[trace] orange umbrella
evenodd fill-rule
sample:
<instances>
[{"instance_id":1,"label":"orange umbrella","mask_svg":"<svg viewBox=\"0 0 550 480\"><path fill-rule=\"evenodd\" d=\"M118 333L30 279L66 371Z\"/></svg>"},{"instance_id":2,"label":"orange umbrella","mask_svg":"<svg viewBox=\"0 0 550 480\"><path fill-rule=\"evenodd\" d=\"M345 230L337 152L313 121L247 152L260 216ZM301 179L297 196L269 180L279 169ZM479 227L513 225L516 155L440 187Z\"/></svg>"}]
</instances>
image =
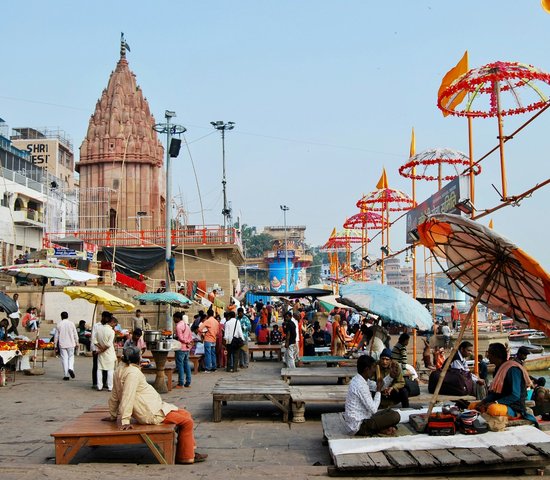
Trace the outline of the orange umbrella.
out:
<instances>
[{"instance_id":1,"label":"orange umbrella","mask_svg":"<svg viewBox=\"0 0 550 480\"><path fill-rule=\"evenodd\" d=\"M513 243L486 227L476 222L458 215L446 214L438 214L429 217L427 221L418 226L419 241L431 250L445 273L462 291L475 298L463 323L454 347L446 361L429 407L429 414L435 404L443 380L479 302L486 304L493 310L521 321L526 321L533 327L550 334L550 276L536 261Z\"/></svg>"},{"instance_id":2,"label":"orange umbrella","mask_svg":"<svg viewBox=\"0 0 550 480\"><path fill-rule=\"evenodd\" d=\"M499 313L505 314L520 321L528 322L532 328L537 328L550 334L550 276L535 260L513 243L486 227L472 220L451 214L441 214L432 216L417 228L421 243L432 250L439 262L441 257L445 259L447 265L441 265L447 275L459 288L472 297L479 296L479 301Z\"/></svg>"}]
</instances>

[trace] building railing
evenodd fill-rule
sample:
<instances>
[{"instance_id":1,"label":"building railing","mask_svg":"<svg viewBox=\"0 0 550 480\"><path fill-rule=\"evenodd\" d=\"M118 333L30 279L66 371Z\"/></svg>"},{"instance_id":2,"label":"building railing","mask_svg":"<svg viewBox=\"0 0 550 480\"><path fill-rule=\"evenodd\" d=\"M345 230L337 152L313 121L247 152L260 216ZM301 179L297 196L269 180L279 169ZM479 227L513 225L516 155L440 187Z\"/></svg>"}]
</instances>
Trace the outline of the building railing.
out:
<instances>
[{"instance_id":1,"label":"building railing","mask_svg":"<svg viewBox=\"0 0 550 480\"><path fill-rule=\"evenodd\" d=\"M141 230L91 229L86 229L61 232L46 232L43 238L44 247L48 248L51 243L55 243L57 239L68 236L74 236L84 241L101 246L118 246L122 247L151 246L165 246L165 231L162 227L157 229ZM172 245L183 245L200 246L209 245L213 246L228 245L235 245L242 248L241 239L236 229L217 226L188 226L181 228L172 229L171 240Z\"/></svg>"}]
</instances>

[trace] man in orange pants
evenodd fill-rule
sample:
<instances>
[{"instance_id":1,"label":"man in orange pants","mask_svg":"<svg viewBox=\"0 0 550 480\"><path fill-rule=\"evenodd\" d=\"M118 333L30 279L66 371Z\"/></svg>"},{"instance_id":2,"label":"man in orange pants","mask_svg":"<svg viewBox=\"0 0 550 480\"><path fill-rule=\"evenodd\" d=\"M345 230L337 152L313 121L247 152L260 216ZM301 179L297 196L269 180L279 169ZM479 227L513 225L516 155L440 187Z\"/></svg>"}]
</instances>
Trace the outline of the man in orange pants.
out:
<instances>
[{"instance_id":1,"label":"man in orange pants","mask_svg":"<svg viewBox=\"0 0 550 480\"><path fill-rule=\"evenodd\" d=\"M139 424L150 424L171 423L179 426L176 454L176 463L183 464L191 464L204 461L207 456L195 452L195 442L193 432L193 420L189 412L174 405L164 402L161 397L147 381L139 366L141 354L140 349L130 345L124 351L122 359L124 363L117 369L114 376L112 393L109 402L110 416L103 419L105 421L116 421L120 416L120 430L132 429L131 421L133 417Z\"/></svg>"}]
</instances>

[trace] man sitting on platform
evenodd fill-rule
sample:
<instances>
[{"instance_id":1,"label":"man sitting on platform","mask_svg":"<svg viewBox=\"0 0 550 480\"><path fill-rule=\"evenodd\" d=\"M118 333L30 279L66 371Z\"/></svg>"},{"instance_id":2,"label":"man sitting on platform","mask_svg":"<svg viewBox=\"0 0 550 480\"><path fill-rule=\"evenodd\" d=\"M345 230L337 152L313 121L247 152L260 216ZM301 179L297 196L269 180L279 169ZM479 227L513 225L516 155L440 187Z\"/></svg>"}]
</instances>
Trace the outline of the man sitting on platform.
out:
<instances>
[{"instance_id":1,"label":"man sitting on platform","mask_svg":"<svg viewBox=\"0 0 550 480\"><path fill-rule=\"evenodd\" d=\"M124 349L122 360L124 363L117 370L114 377L114 386L109 402L110 416L102 419L106 421L115 422L120 415L120 430L132 429L131 419L134 418L139 424L156 425L163 423L178 425L179 429L176 451L176 463L183 464L191 464L204 461L208 455L195 453L195 442L193 432L194 425L193 420L189 412L174 405L164 402L161 397L151 385L147 383L146 379L140 368L140 349L134 345Z\"/></svg>"},{"instance_id":2,"label":"man sitting on platform","mask_svg":"<svg viewBox=\"0 0 550 480\"><path fill-rule=\"evenodd\" d=\"M400 420L400 415L392 409L377 411L381 401L381 393L384 389L389 387L391 378L387 380L380 378L375 382L371 380L376 374L376 361L370 355L363 355L358 358L357 365L357 375L351 380L345 404L344 420L348 431L354 435L366 436L376 434L396 435L396 426ZM375 390L374 397L370 389Z\"/></svg>"},{"instance_id":3,"label":"man sitting on platform","mask_svg":"<svg viewBox=\"0 0 550 480\"><path fill-rule=\"evenodd\" d=\"M390 349L387 348L383 350L377 363L376 376L376 380L382 379L385 384L389 384L382 392L380 407L385 408L401 403L403 408L409 408L409 395L405 383L402 370L397 362L391 359L392 353Z\"/></svg>"},{"instance_id":4,"label":"man sitting on platform","mask_svg":"<svg viewBox=\"0 0 550 480\"><path fill-rule=\"evenodd\" d=\"M493 380L489 387L489 394L480 402L470 404L469 408L474 408L482 413L487 413L493 416L502 416L515 417L520 416L536 424L537 422L534 416L527 412L525 402L527 395L527 387L532 384L528 373L524 367L516 361L512 359L507 360L507 351L505 346L500 343L493 343L489 345L487 355L490 362L495 365L495 371Z\"/></svg>"}]
</instances>

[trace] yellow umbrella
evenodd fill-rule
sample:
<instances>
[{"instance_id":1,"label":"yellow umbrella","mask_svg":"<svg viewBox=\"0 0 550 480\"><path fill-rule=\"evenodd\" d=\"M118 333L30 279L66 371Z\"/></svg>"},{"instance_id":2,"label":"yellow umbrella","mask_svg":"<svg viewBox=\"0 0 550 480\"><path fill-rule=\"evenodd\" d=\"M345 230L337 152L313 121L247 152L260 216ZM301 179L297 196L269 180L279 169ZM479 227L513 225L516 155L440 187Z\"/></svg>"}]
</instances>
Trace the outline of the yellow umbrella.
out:
<instances>
[{"instance_id":1,"label":"yellow umbrella","mask_svg":"<svg viewBox=\"0 0 550 480\"><path fill-rule=\"evenodd\" d=\"M91 303L103 305L102 306L107 310L111 312L124 309L124 310L131 311L135 310L135 305L111 294L99 288L91 287L84 287L72 286L63 288L63 292L73 299L73 300L79 298L84 299Z\"/></svg>"}]
</instances>

